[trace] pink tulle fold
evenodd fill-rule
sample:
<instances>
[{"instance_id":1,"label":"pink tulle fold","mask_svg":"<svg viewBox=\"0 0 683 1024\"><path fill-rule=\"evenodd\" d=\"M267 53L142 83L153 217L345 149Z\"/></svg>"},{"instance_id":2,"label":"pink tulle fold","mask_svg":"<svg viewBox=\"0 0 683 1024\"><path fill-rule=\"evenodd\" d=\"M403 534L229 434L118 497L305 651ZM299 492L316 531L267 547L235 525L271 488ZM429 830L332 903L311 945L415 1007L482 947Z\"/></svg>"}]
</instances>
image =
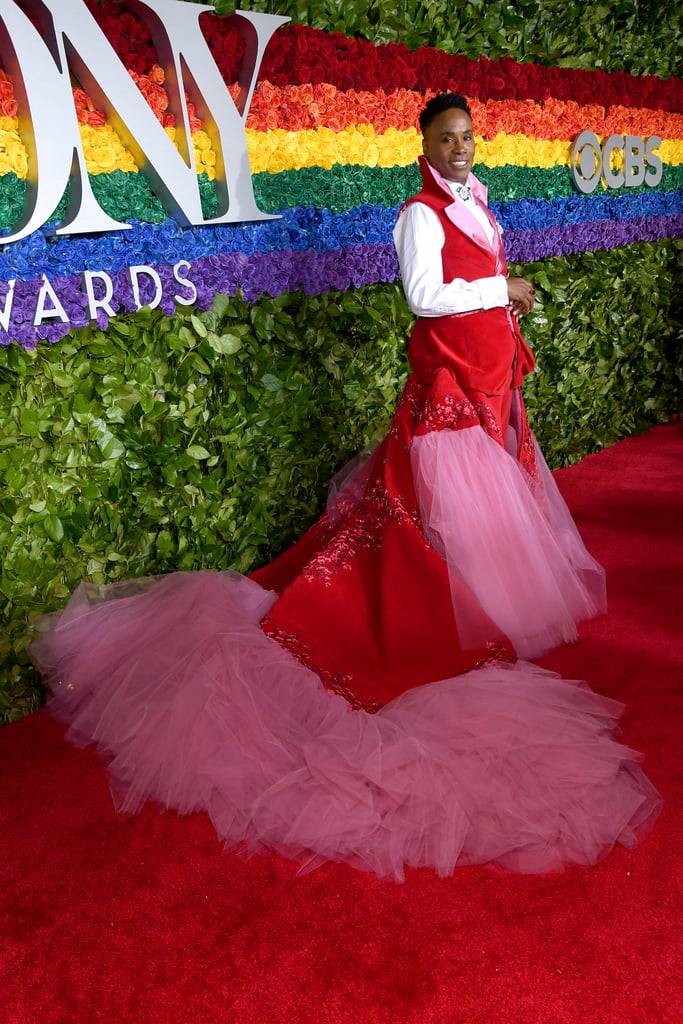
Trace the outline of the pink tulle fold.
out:
<instances>
[{"instance_id":1,"label":"pink tulle fold","mask_svg":"<svg viewBox=\"0 0 683 1024\"><path fill-rule=\"evenodd\" d=\"M454 578L467 587L481 606L512 642L520 658L536 658L560 644L577 640L576 623L606 611L604 571L588 553L537 445L538 478L532 481L515 458L478 427L455 431L445 430L414 437L411 450L412 467L424 528L430 542L447 563ZM454 609L462 642L477 642L483 638L471 634L465 611L457 606L458 587L453 587Z\"/></svg>"},{"instance_id":2,"label":"pink tulle fold","mask_svg":"<svg viewBox=\"0 0 683 1024\"><path fill-rule=\"evenodd\" d=\"M584 684L565 680L526 663L491 666L404 692L375 715L352 709L345 700L324 690L318 677L262 632L258 624L276 596L234 573L199 572L112 588L81 587L60 617L52 618L32 653L52 688L51 711L69 724L68 735L76 744L94 743L108 760L115 803L124 812L136 811L147 799L182 813L207 811L221 839L230 847L278 851L311 867L328 860L341 861L401 880L406 866L429 867L446 876L459 864L494 863L519 872L545 872L569 864L592 864L618 842L630 847L656 816L660 801L633 753L613 738L622 706L593 694Z\"/></svg>"}]
</instances>

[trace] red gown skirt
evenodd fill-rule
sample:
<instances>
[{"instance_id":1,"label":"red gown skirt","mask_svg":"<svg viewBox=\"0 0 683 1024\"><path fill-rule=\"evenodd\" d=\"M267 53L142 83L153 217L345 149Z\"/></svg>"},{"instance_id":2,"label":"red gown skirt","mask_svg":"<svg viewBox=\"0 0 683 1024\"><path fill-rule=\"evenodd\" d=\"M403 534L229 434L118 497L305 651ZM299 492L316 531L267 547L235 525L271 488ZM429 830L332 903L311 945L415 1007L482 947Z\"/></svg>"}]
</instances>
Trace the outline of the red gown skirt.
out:
<instances>
[{"instance_id":1,"label":"red gown skirt","mask_svg":"<svg viewBox=\"0 0 683 1024\"><path fill-rule=\"evenodd\" d=\"M309 867L333 859L401 880L406 866L427 866L446 876L459 864L492 863L520 872L546 872L570 864L593 864L618 842L630 847L655 818L661 801L639 766L638 755L614 739L622 705L524 661L576 636L576 622L604 611L604 573L585 549L526 423L521 397L514 393L509 433L503 438L492 406L461 391L447 369L428 386L410 378L384 441L374 452L335 481L326 513L292 549L248 578L232 572L181 573L107 586L81 585L65 609L42 620L32 654L51 691L49 707L78 745L95 744L107 762L116 807L130 813L149 800L180 813L207 812L225 845L251 852L275 850Z\"/></svg>"}]
</instances>

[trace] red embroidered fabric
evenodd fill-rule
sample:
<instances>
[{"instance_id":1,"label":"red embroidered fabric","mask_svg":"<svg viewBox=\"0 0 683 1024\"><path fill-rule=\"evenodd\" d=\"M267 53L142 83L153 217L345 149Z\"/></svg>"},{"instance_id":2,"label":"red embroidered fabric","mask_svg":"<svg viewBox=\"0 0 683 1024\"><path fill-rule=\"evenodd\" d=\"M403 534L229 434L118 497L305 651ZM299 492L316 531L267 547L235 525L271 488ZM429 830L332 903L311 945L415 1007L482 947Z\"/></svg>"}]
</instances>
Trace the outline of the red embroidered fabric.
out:
<instances>
[{"instance_id":1,"label":"red embroidered fabric","mask_svg":"<svg viewBox=\"0 0 683 1024\"><path fill-rule=\"evenodd\" d=\"M332 515L326 513L297 544L252 577L262 585L281 594L264 623L264 629L308 667L313 667L329 688L344 695L354 706L368 708L385 704L406 689L462 673L496 658L514 660L514 649L464 586L453 579L445 563L428 542L423 531L410 462L410 445L415 434L446 429L482 428L500 442L503 436L490 408L476 407L459 389L451 373L444 371L428 386L411 377L396 408L389 433L373 455L364 492L355 506L342 497ZM476 634L487 639L475 649L462 647L453 610L453 587L461 589L456 607L467 607L469 621L481 622Z\"/></svg>"}]
</instances>

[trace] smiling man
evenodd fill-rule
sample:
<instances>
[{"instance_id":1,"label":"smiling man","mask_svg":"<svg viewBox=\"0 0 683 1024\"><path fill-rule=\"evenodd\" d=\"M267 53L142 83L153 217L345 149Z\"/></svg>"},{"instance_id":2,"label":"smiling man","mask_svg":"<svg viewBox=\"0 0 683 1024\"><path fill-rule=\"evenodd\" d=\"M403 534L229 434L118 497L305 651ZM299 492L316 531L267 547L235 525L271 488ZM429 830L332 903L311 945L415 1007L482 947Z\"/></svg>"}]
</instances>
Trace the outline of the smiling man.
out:
<instances>
[{"instance_id":1,"label":"smiling man","mask_svg":"<svg viewBox=\"0 0 683 1024\"><path fill-rule=\"evenodd\" d=\"M448 198L447 208L456 201L448 220L480 244L484 244L493 256L502 249L497 225L487 205L487 190L471 172L475 154L475 141L470 112L466 99L458 94L448 93L435 96L420 114L424 158L420 161L423 178L423 190L404 207L394 233L404 288L411 309L419 316L431 317L510 306L518 317L533 309L535 291L529 282L520 278L509 278L501 273L502 261L493 261L490 273L472 278L471 267L460 266L461 273L445 281L441 254L447 238L439 208L444 209L443 196ZM435 188L439 190L441 202L435 202ZM457 203L465 204L460 212ZM467 216L457 215L466 209Z\"/></svg>"},{"instance_id":2,"label":"smiling man","mask_svg":"<svg viewBox=\"0 0 683 1024\"><path fill-rule=\"evenodd\" d=\"M423 131L423 152L431 164L447 180L465 185L474 160L475 148L474 133L466 102L464 106L448 107L430 119L422 117L426 124Z\"/></svg>"}]
</instances>

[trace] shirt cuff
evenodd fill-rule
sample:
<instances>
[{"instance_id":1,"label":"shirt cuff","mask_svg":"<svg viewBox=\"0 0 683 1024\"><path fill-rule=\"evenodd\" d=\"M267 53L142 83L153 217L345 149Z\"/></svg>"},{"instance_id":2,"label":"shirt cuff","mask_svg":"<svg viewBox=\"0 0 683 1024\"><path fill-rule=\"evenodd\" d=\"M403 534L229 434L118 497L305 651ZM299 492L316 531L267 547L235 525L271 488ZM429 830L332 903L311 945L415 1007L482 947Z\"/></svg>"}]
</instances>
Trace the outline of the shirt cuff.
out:
<instances>
[{"instance_id":1,"label":"shirt cuff","mask_svg":"<svg viewBox=\"0 0 683 1024\"><path fill-rule=\"evenodd\" d=\"M483 309L489 309L494 307L507 306L509 302L506 277L497 276L493 277L477 279L476 283L479 289Z\"/></svg>"}]
</instances>

